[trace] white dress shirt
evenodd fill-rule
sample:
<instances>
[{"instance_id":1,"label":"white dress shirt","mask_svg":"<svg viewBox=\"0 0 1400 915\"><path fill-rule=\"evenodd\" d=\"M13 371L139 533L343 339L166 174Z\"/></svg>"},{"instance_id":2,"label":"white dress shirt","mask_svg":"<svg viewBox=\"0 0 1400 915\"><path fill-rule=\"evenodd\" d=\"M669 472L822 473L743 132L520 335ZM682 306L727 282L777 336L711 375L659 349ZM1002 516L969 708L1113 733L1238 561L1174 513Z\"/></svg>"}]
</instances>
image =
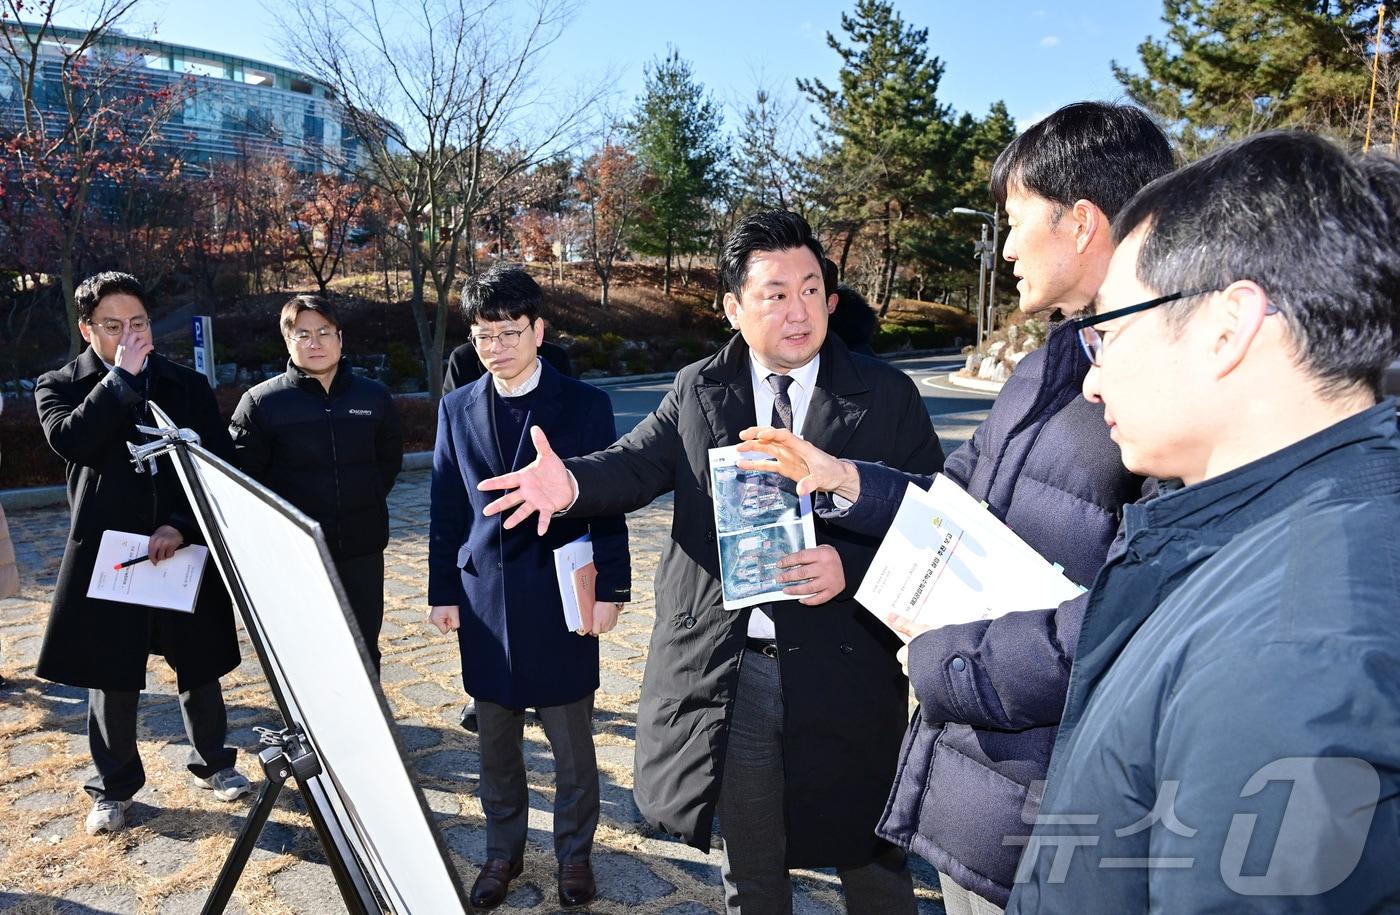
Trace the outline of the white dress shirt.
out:
<instances>
[{"instance_id":1,"label":"white dress shirt","mask_svg":"<svg viewBox=\"0 0 1400 915\"><path fill-rule=\"evenodd\" d=\"M793 419L792 433L800 436L811 399L821 359L819 354L806 364L787 373L793 380L787 392L792 405ZM755 406L755 416L758 425L768 425L772 422L775 393L768 381L768 376L774 372L763 364L750 349L751 380ZM767 640L775 639L775 626L770 616L759 607L754 607L749 618L747 633L749 637Z\"/></svg>"}]
</instances>

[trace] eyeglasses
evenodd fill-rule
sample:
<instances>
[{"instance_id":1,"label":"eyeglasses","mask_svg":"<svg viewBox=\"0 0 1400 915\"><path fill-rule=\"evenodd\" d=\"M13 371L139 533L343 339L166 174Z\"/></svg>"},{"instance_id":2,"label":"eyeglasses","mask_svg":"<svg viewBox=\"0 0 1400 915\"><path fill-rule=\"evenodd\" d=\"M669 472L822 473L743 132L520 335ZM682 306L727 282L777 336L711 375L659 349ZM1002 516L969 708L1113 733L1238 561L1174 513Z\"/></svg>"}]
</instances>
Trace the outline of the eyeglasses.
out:
<instances>
[{"instance_id":1,"label":"eyeglasses","mask_svg":"<svg viewBox=\"0 0 1400 915\"><path fill-rule=\"evenodd\" d=\"M321 327L314 332L303 329L299 329L294 331L289 334L289 338L298 345L306 345L313 337L321 342L327 342L327 338L338 335L340 330L330 327Z\"/></svg>"},{"instance_id":2,"label":"eyeglasses","mask_svg":"<svg viewBox=\"0 0 1400 915\"><path fill-rule=\"evenodd\" d=\"M1137 304L1099 314L1083 316L1072 320L1081 347L1091 364L1096 367L1100 365L1101 354L1105 344L1104 337L1094 326L1119 318L1151 309L1166 303L1214 293L1222 290L1213 289L1191 292L1178 292ZM1270 302L1265 309L1265 315L1278 314L1280 309Z\"/></svg>"},{"instance_id":3,"label":"eyeglasses","mask_svg":"<svg viewBox=\"0 0 1400 915\"><path fill-rule=\"evenodd\" d=\"M489 350L495 342L499 341L503 349L513 349L518 345L522 336L529 328L521 329L514 329L506 330L494 335L473 333L470 337L471 342L476 350Z\"/></svg>"},{"instance_id":4,"label":"eyeglasses","mask_svg":"<svg viewBox=\"0 0 1400 915\"><path fill-rule=\"evenodd\" d=\"M149 329L150 325L149 318L140 317L124 322L115 319L111 319L95 322L90 320L86 323L90 326L99 328L104 334L114 337L122 335L125 328L135 333L142 333Z\"/></svg>"}]
</instances>

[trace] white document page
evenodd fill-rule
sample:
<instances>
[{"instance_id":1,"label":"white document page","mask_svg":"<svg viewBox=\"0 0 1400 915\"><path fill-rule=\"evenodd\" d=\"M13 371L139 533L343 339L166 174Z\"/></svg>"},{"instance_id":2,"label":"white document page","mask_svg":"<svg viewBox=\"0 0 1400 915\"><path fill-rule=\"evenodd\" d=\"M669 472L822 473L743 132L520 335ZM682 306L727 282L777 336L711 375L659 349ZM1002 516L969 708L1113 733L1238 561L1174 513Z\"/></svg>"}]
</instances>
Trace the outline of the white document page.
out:
<instances>
[{"instance_id":1,"label":"white document page","mask_svg":"<svg viewBox=\"0 0 1400 915\"><path fill-rule=\"evenodd\" d=\"M1008 612L1052 608L1084 591L1035 551L987 509L941 473L927 492L911 483L892 524L856 594L857 600L906 640L927 629L997 617Z\"/></svg>"},{"instance_id":2,"label":"white document page","mask_svg":"<svg viewBox=\"0 0 1400 915\"><path fill-rule=\"evenodd\" d=\"M762 603L795 599L783 593L785 585L776 581L778 560L786 555L817 546L810 497L797 495L795 483L776 473L739 470L738 460L770 461L771 457L760 452L739 452L735 446L709 449L710 481L714 507L720 570L725 609L736 609Z\"/></svg>"},{"instance_id":3,"label":"white document page","mask_svg":"<svg viewBox=\"0 0 1400 915\"><path fill-rule=\"evenodd\" d=\"M120 569L115 568L119 564L147 555L149 535L108 530L103 533L87 595L89 597L192 613L208 554L207 547L195 544L187 545L176 551L172 557L157 564L146 561Z\"/></svg>"}]
</instances>

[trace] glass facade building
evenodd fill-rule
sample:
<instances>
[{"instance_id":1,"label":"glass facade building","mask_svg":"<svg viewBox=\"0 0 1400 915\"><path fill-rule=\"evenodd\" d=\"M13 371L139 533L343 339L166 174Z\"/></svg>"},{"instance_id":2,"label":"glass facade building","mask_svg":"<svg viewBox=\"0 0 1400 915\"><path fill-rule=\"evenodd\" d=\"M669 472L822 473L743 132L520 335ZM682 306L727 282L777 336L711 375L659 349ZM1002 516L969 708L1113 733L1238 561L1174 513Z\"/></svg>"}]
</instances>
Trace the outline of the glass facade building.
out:
<instances>
[{"instance_id":1,"label":"glass facade building","mask_svg":"<svg viewBox=\"0 0 1400 915\"><path fill-rule=\"evenodd\" d=\"M178 85L183 101L161 128L162 150L197 169L249 155L281 155L301 171L351 169L362 163L364 151L346 119L345 110L330 87L311 76L287 68L222 53L110 33L89 52L98 65L119 69L119 83L134 92ZM75 46L87 33L51 26L45 32L35 94L39 107L55 110L64 105L61 46ZM10 121L21 117L19 87L12 75L0 69L0 118ZM36 32L38 26L10 26Z\"/></svg>"}]
</instances>

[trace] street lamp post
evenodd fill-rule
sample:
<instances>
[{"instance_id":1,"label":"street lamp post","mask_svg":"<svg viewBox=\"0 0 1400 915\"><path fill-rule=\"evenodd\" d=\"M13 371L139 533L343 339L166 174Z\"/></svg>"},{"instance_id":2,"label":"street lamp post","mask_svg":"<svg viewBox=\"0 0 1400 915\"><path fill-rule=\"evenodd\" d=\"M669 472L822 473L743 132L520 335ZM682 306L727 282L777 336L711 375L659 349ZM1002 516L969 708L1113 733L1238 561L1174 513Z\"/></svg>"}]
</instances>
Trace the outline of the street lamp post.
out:
<instances>
[{"instance_id":1,"label":"street lamp post","mask_svg":"<svg viewBox=\"0 0 1400 915\"><path fill-rule=\"evenodd\" d=\"M996 285L995 259L999 250L999 219L998 214L965 207L955 207L950 211L950 215L974 216L984 220L982 238L978 246L978 251L981 261L979 272L979 292L978 345L982 344L985 326L985 334L990 335L994 330L995 297ZM986 229L989 225L992 231L991 248L986 247ZM990 288L984 293L983 288L987 284L986 271L990 271ZM982 311L984 300L986 309L985 320Z\"/></svg>"},{"instance_id":2,"label":"street lamp post","mask_svg":"<svg viewBox=\"0 0 1400 915\"><path fill-rule=\"evenodd\" d=\"M987 263L986 248L988 241L988 230L985 222L981 227L980 239L975 246L975 252L979 266L978 292L977 331L976 346L980 348L985 335L986 277Z\"/></svg>"}]
</instances>

